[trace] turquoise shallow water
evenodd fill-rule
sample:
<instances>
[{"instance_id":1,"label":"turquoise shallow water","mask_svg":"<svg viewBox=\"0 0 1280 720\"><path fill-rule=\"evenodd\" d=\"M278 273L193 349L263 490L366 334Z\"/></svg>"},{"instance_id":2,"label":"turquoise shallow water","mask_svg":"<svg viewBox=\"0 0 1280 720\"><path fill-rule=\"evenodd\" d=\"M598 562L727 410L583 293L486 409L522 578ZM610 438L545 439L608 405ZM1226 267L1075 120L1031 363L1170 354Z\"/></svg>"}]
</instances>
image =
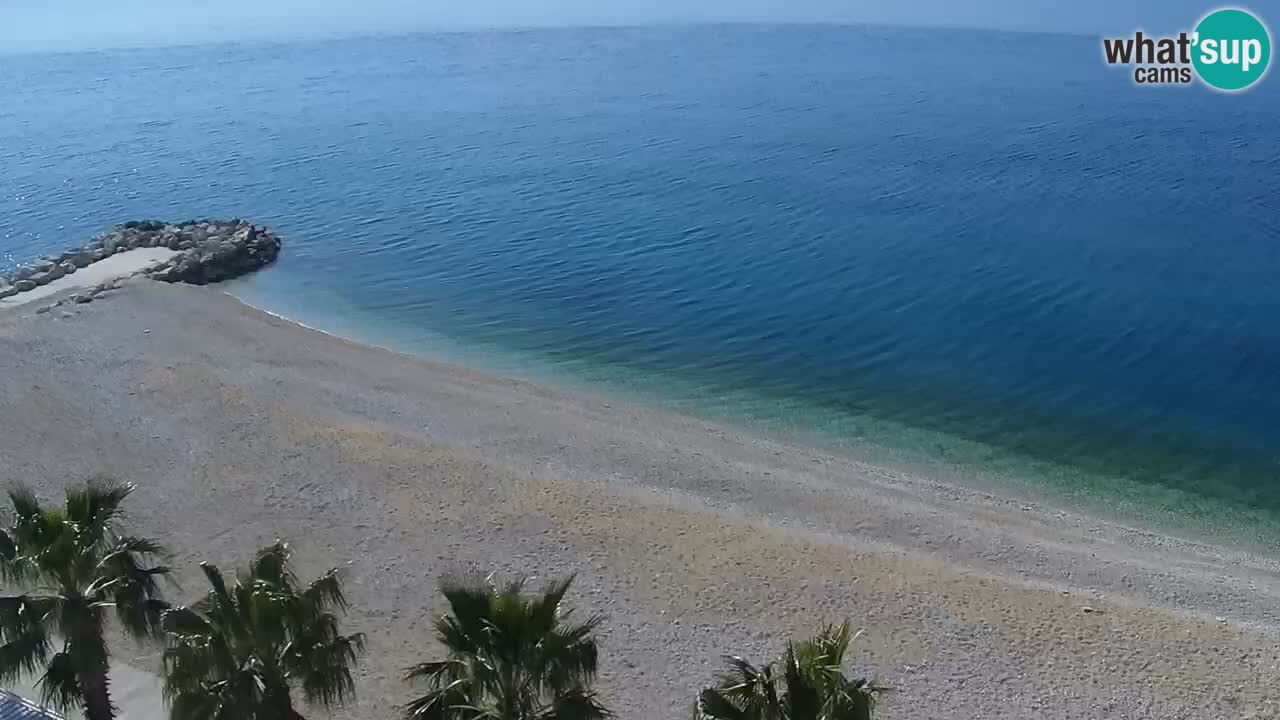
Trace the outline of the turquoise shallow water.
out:
<instances>
[{"instance_id":1,"label":"turquoise shallow water","mask_svg":"<svg viewBox=\"0 0 1280 720\"><path fill-rule=\"evenodd\" d=\"M1228 97L1197 88L1138 88L1102 64L1096 39L1063 36L845 27L701 26L416 35L277 45L219 46L0 58L0 253L13 262L71 243L124 218L243 215L276 227L289 243L278 266L234 288L257 305L341 334L553 380L629 392L665 406L833 444L871 457L1062 498L1102 501L1126 513L1269 529L1280 506L1280 193L1280 95L1268 81L1253 92Z\"/></svg>"}]
</instances>

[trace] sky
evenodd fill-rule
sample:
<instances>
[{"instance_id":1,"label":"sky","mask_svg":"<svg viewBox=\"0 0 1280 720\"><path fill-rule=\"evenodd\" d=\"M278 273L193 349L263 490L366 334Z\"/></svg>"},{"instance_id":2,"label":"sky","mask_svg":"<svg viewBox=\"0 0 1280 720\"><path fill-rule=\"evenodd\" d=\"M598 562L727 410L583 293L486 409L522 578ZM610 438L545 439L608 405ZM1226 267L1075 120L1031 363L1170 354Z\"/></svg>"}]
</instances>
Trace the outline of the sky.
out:
<instances>
[{"instance_id":1,"label":"sky","mask_svg":"<svg viewBox=\"0 0 1280 720\"><path fill-rule=\"evenodd\" d=\"M682 22L839 22L960 27L1117 35L1139 30L1170 32L1186 29L1219 4L1197 0L0 0L0 52L188 44L260 37L280 37L486 27L520 27L554 25L622 25ZM1256 0L1240 5L1258 11L1266 22L1269 8L1280 18L1280 0Z\"/></svg>"}]
</instances>

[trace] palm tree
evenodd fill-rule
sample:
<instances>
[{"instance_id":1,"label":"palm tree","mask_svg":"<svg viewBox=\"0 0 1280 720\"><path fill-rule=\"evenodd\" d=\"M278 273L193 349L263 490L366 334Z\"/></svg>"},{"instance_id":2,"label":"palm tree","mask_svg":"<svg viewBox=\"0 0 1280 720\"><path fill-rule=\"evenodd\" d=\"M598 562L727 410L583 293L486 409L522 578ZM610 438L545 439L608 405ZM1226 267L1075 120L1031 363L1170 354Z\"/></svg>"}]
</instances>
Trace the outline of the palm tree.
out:
<instances>
[{"instance_id":1,"label":"palm tree","mask_svg":"<svg viewBox=\"0 0 1280 720\"><path fill-rule=\"evenodd\" d=\"M539 595L523 596L524 580L518 580L499 588L489 580L445 578L440 585L451 611L436 622L436 636L447 652L446 659L417 665L407 670L406 681L423 680L430 690L406 706L408 720L597 720L611 716L589 688L597 670L597 647L592 635L603 619L596 614L580 624L567 624L571 612L560 606L572 581L572 577L549 583Z\"/></svg>"},{"instance_id":2,"label":"palm tree","mask_svg":"<svg viewBox=\"0 0 1280 720\"><path fill-rule=\"evenodd\" d=\"M740 657L727 657L729 668L716 687L705 689L699 696L698 716L710 720L871 720L877 697L888 689L864 678L850 679L843 674L843 666L848 647L855 636L848 621L839 626L827 626L810 640L789 643L780 666L770 663L758 668Z\"/></svg>"},{"instance_id":3,"label":"palm tree","mask_svg":"<svg viewBox=\"0 0 1280 720\"><path fill-rule=\"evenodd\" d=\"M299 720L303 717L293 705L292 688L299 685L306 701L327 708L344 703L355 694L351 669L365 645L362 634L340 635L336 612L348 609L337 571L333 569L303 588L289 566L291 551L281 541L261 551L230 588L218 568L205 562L200 565L212 589L192 607L176 607L163 614L162 626L169 639L164 655L165 689L173 720Z\"/></svg>"},{"instance_id":4,"label":"palm tree","mask_svg":"<svg viewBox=\"0 0 1280 720\"><path fill-rule=\"evenodd\" d=\"M28 589L26 593L0 596L0 683L8 684L43 668L39 684L42 703L62 712L79 705L88 720L111 720L114 716L108 681L109 653L104 631L111 609L125 632L136 638L158 637L160 614L166 606L160 598L158 579L170 571L165 567L147 567L148 558L163 553L157 541L123 534L119 526L124 501L134 486L97 480L66 491L62 508L43 509L31 489L18 485L8 493L16 517L10 529L0 531L0 579Z\"/></svg>"}]
</instances>

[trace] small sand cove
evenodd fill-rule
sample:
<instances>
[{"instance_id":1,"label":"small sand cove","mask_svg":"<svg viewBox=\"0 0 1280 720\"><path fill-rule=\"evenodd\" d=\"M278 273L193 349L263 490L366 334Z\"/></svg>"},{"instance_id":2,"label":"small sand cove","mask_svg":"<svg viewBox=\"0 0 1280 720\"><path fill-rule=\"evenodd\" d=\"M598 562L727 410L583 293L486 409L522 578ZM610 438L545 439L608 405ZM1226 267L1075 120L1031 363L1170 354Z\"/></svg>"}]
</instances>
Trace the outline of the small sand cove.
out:
<instances>
[{"instance_id":1,"label":"small sand cove","mask_svg":"<svg viewBox=\"0 0 1280 720\"><path fill-rule=\"evenodd\" d=\"M776 655L785 639L847 617L864 630L852 663L894 687L882 717L940 720L982 718L1272 718L1280 711L1280 564L1273 560L949 485L688 418L361 346L254 310L215 289L136 279L88 305L69 304L38 315L30 304L0 313L0 460L8 478L29 480L50 497L67 482L103 472L139 484L130 519L139 532L168 540L182 574L176 600L201 588L194 563L207 559L232 567L278 536L296 545L303 574L344 565L353 609L347 625L368 634L369 647L358 682L359 701L337 717L393 717L409 693L400 681L402 668L433 655L430 621L441 608L434 586L440 572L463 565L538 578L577 572L570 600L581 611L606 613L600 691L622 718L685 718L698 688L712 680L725 652L760 658ZM120 657L154 671L154 650L127 652Z\"/></svg>"},{"instance_id":2,"label":"small sand cove","mask_svg":"<svg viewBox=\"0 0 1280 720\"><path fill-rule=\"evenodd\" d=\"M175 250L159 247L134 249L102 259L72 274L65 275L58 279L23 293L0 299L0 309L15 307L46 300L54 296L76 290L88 289L141 273L152 267L170 260L179 253Z\"/></svg>"}]
</instances>

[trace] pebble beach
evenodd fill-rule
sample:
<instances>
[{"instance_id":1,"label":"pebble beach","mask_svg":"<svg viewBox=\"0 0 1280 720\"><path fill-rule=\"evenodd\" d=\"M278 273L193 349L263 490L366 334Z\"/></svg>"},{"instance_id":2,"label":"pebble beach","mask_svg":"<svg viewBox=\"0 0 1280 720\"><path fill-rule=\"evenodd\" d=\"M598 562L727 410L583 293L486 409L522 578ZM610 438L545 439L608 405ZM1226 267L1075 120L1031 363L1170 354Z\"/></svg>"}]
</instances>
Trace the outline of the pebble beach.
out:
<instances>
[{"instance_id":1,"label":"pebble beach","mask_svg":"<svg viewBox=\"0 0 1280 720\"><path fill-rule=\"evenodd\" d=\"M786 639L847 618L862 630L850 668L894 687L883 707L884 718L1268 718L1280 716L1280 563L1267 556L1102 520L1030 500L973 490L605 397L569 392L346 341L250 308L212 286L171 285L136 277L84 304L65 304L37 314L38 302L0 310L0 416L6 418L0 453L7 480L25 480L51 498L67 483L102 474L137 483L130 526L169 543L181 584L169 593L176 602L199 591L198 560L233 567L279 536L295 545L304 574L343 566L353 607L346 626L369 634L354 703L336 717L393 717L412 692L399 681L402 668L437 655L430 624L442 606L434 585L442 572L463 568L538 579L576 573L569 600L581 612L603 612L601 697L621 718L685 718L698 689L712 680L727 652L763 661L779 653ZM156 649L120 646L118 659L155 671Z\"/></svg>"}]
</instances>

